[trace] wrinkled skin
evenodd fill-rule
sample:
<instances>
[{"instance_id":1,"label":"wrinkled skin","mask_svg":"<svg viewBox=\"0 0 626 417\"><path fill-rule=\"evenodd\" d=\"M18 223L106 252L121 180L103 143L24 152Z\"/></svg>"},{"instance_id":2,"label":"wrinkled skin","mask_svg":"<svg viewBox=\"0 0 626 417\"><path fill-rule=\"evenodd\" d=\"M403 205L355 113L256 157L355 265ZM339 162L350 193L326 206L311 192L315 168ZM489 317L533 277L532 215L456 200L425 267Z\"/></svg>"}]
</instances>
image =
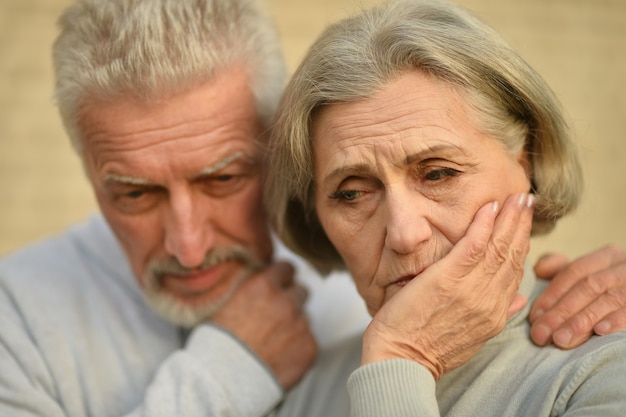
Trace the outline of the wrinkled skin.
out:
<instances>
[{"instance_id":1,"label":"wrinkled skin","mask_svg":"<svg viewBox=\"0 0 626 417\"><path fill-rule=\"evenodd\" d=\"M84 162L102 212L124 249L140 287L155 310L174 323L189 327L212 318L238 337L272 369L285 389L290 388L312 364L317 348L302 308L305 298L303 288L293 281L293 269L271 265L272 245L261 204L263 160L259 141L264 141L266 130L258 120L255 103L245 71L233 67L227 72L218 74L210 81L186 92L151 103L137 101L131 96L85 103L79 123L83 136Z\"/></svg>"},{"instance_id":2,"label":"wrinkled skin","mask_svg":"<svg viewBox=\"0 0 626 417\"><path fill-rule=\"evenodd\" d=\"M364 336L362 364L396 357L412 359L428 367L436 378L467 361L479 347L503 328L521 279L525 257L528 252L533 206L527 193L530 187L528 165L524 152L514 156L494 138L483 133L472 122L470 110L459 93L443 82L418 72L406 72L370 98L326 106L317 117L313 134L317 213L328 236L344 259L373 319ZM495 201L503 208L496 219Z\"/></svg>"},{"instance_id":3,"label":"wrinkled skin","mask_svg":"<svg viewBox=\"0 0 626 417\"><path fill-rule=\"evenodd\" d=\"M532 324L531 335L533 341L539 345L545 345L551 342L562 348L573 348L581 344L594 334L605 335L626 329L626 250L614 245L607 246L581 257L572 262L565 256L557 254L547 254L540 259L535 266L535 272L540 277L552 279L551 285L538 297L531 310L530 319Z\"/></svg>"}]
</instances>

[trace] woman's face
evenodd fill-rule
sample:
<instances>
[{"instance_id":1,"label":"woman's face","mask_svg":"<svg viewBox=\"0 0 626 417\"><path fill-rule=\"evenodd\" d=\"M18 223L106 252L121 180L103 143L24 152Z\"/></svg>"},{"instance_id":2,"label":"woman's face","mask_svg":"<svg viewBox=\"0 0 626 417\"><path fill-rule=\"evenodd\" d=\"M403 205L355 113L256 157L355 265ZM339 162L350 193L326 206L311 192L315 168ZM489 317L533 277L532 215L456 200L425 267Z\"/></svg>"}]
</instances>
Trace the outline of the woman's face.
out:
<instances>
[{"instance_id":1,"label":"woman's face","mask_svg":"<svg viewBox=\"0 0 626 417\"><path fill-rule=\"evenodd\" d=\"M421 271L447 254L465 233L478 209L487 203L497 200L501 202L512 193L528 192L530 187L526 166L525 154L511 155L498 140L481 132L473 121L472 111L458 92L445 82L416 71L404 73L370 98L354 102L334 104L324 107L315 119L313 134L315 201L317 213L327 235L343 258L370 313L374 315L383 304Z\"/></svg>"}]
</instances>

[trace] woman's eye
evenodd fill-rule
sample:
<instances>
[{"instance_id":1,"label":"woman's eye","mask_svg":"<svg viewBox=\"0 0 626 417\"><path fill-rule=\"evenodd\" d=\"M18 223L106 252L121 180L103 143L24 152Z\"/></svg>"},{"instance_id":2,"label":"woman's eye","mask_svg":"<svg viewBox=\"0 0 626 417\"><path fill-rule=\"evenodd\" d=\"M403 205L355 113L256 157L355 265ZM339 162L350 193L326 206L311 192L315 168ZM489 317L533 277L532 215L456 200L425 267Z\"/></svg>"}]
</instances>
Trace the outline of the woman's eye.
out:
<instances>
[{"instance_id":1,"label":"woman's eye","mask_svg":"<svg viewBox=\"0 0 626 417\"><path fill-rule=\"evenodd\" d=\"M459 171L451 168L443 168L441 169L436 169L429 171L425 174L425 179L429 181L435 181L440 180L446 177L453 177L458 175Z\"/></svg>"},{"instance_id":2,"label":"woman's eye","mask_svg":"<svg viewBox=\"0 0 626 417\"><path fill-rule=\"evenodd\" d=\"M226 182L231 181L234 177L234 175L224 174L222 175L221 175L214 177L215 180L219 182Z\"/></svg>"},{"instance_id":3,"label":"woman's eye","mask_svg":"<svg viewBox=\"0 0 626 417\"><path fill-rule=\"evenodd\" d=\"M352 201L354 200L363 194L363 192L362 191L354 190L348 190L344 191L338 191L330 195L329 198L334 199L348 201Z\"/></svg>"}]
</instances>

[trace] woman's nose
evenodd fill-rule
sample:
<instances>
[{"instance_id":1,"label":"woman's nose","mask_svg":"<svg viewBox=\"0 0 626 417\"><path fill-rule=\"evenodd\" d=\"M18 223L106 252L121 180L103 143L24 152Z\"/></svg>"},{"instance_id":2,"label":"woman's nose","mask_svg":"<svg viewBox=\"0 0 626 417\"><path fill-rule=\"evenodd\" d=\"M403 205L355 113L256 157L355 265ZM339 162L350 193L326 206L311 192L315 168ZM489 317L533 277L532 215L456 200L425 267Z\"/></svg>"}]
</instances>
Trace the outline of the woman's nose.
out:
<instances>
[{"instance_id":1,"label":"woman's nose","mask_svg":"<svg viewBox=\"0 0 626 417\"><path fill-rule=\"evenodd\" d=\"M386 198L387 219L385 243L387 247L399 254L405 254L410 253L415 250L418 245L426 241L431 237L433 232L428 213L429 208L426 199L422 196L411 190L407 190L399 193L388 194Z\"/></svg>"}]
</instances>

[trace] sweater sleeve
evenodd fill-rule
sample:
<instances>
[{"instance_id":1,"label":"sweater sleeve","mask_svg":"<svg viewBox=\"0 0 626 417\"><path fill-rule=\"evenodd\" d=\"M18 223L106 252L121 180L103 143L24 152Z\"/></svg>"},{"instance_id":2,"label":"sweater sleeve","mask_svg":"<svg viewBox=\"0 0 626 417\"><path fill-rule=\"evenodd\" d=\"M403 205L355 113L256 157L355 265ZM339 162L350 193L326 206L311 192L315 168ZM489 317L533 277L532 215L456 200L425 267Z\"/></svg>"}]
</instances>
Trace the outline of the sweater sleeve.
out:
<instances>
[{"instance_id":1,"label":"sweater sleeve","mask_svg":"<svg viewBox=\"0 0 626 417\"><path fill-rule=\"evenodd\" d=\"M184 348L173 353L164 361L146 390L142 403L126 417L169 417L173 416L190 417L202 416L241 417L259 417L269 415L283 396L282 389L271 372L235 338L221 329L204 324L194 331ZM100 415L102 410L97 411L84 408L80 411L67 409L60 398L58 390L63 381L54 381L49 374L48 369L36 346L20 331L16 330L15 320L8 320L6 316L0 316L2 335L0 345L0 415L16 417L58 417ZM114 402L103 406L111 412L117 406ZM76 396L83 395L77 391Z\"/></svg>"},{"instance_id":2,"label":"sweater sleeve","mask_svg":"<svg viewBox=\"0 0 626 417\"><path fill-rule=\"evenodd\" d=\"M206 323L194 329L183 345L177 328L161 319L146 306L121 249L102 219L98 218L96 222L78 226L70 231L0 259L0 416L23 417L119 417L123 416L166 417L222 416L251 417L265 416L283 399L282 388L271 371L235 337L218 327Z\"/></svg>"},{"instance_id":3,"label":"sweater sleeve","mask_svg":"<svg viewBox=\"0 0 626 417\"><path fill-rule=\"evenodd\" d=\"M226 416L259 417L268 415L282 399L283 394L282 389L274 376L265 365L231 334L216 326L204 325L194 330L187 342L185 348L173 354L160 368L153 382L148 388L144 404L128 416Z\"/></svg>"},{"instance_id":4,"label":"sweater sleeve","mask_svg":"<svg viewBox=\"0 0 626 417\"><path fill-rule=\"evenodd\" d=\"M412 361L401 359L392 359L362 366L353 372L348 381L348 388L350 399L352 417L435 417L440 415L435 394L435 381L431 373L424 367Z\"/></svg>"}]
</instances>

